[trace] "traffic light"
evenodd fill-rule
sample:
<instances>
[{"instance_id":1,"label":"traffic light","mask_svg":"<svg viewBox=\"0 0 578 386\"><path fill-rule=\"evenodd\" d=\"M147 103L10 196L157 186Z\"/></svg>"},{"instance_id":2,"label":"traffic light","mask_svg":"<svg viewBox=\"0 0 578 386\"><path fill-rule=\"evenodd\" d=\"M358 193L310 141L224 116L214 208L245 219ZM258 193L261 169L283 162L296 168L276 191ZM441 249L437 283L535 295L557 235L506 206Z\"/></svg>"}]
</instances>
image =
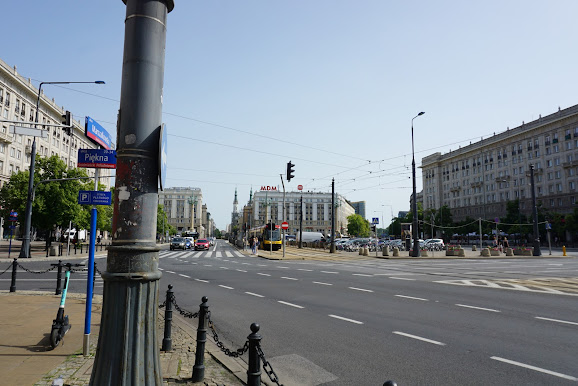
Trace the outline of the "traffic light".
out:
<instances>
[{"instance_id":1,"label":"traffic light","mask_svg":"<svg viewBox=\"0 0 578 386\"><path fill-rule=\"evenodd\" d=\"M293 177L294 179L294 174L293 174L295 170L293 169L292 169L295 165L291 163L291 161L290 160L287 164L287 179L288 183Z\"/></svg>"},{"instance_id":2,"label":"traffic light","mask_svg":"<svg viewBox=\"0 0 578 386\"><path fill-rule=\"evenodd\" d=\"M376 232L376 225L371 225L371 230L374 232Z\"/></svg>"},{"instance_id":3,"label":"traffic light","mask_svg":"<svg viewBox=\"0 0 578 386\"><path fill-rule=\"evenodd\" d=\"M61 123L66 126L62 129L69 135L71 135L71 113L70 111L66 111L65 114L62 115L62 119Z\"/></svg>"}]
</instances>

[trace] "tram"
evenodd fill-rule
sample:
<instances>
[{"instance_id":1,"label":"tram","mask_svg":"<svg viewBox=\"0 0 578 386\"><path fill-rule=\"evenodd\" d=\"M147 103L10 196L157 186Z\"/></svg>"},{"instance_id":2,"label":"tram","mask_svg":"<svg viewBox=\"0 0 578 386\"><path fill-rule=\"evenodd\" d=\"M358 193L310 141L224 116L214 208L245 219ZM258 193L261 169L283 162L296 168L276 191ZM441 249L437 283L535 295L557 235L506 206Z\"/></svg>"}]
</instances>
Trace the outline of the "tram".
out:
<instances>
[{"instance_id":1,"label":"tram","mask_svg":"<svg viewBox=\"0 0 578 386\"><path fill-rule=\"evenodd\" d=\"M272 224L265 224L261 226L249 229L249 238L257 237L259 241L259 248L263 250L271 250L278 251L282 246L281 233L279 225ZM271 225L272 225L273 230L269 229Z\"/></svg>"}]
</instances>

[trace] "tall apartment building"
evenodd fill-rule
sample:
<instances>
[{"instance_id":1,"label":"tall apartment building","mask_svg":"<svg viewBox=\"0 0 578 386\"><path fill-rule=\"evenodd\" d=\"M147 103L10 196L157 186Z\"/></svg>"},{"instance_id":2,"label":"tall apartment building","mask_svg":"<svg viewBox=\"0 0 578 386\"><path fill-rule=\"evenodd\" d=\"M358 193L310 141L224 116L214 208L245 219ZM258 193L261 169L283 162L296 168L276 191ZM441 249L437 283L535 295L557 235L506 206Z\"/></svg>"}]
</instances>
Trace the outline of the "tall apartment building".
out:
<instances>
[{"instance_id":1,"label":"tall apartment building","mask_svg":"<svg viewBox=\"0 0 578 386\"><path fill-rule=\"evenodd\" d=\"M425 210L432 208L437 209L446 204L450 208L454 221L461 221L468 217L492 220L506 215L506 202L519 199L521 212L530 216L532 210L529 166L533 163L535 170L535 189L538 205L551 212L566 213L572 212L576 205L576 189L578 169L578 104L516 127L505 131L445 154L435 153L422 158L423 204Z\"/></svg>"},{"instance_id":2,"label":"tall apartment building","mask_svg":"<svg viewBox=\"0 0 578 386\"><path fill-rule=\"evenodd\" d=\"M38 89L34 86L29 78L27 79L18 74L16 66L11 67L0 59L0 187L9 180L12 174L21 171L28 170L30 166L33 136L10 134L10 125L34 127ZM39 107L39 124L44 124L39 127L46 131L47 137L36 137L36 150L37 156L49 157L55 154L71 168L76 167L78 158L78 149L92 149L98 147L85 136L85 124L84 117L81 121L73 120L72 135L66 134L61 127L46 126L52 124L60 124L65 109L55 103L54 99L49 99L42 91ZM100 178L99 182L110 188L110 178ZM102 168L100 172L101 177L110 176L110 171ZM94 176L96 170L88 167L86 171L89 176Z\"/></svg>"},{"instance_id":3,"label":"tall apartment building","mask_svg":"<svg viewBox=\"0 0 578 386\"><path fill-rule=\"evenodd\" d=\"M167 215L169 224L175 227L177 231L192 230L198 232L200 237L206 237L206 221L203 221L203 204L202 200L203 196L200 188L184 187L171 187L159 192L159 204L163 206L163 209ZM204 210L206 214L206 206Z\"/></svg>"},{"instance_id":4,"label":"tall apartment building","mask_svg":"<svg viewBox=\"0 0 578 386\"><path fill-rule=\"evenodd\" d=\"M285 198L286 220L289 225L288 234L297 234L299 230L301 196L303 200L303 204L301 209L303 214L303 232L320 232L328 236L331 232L331 193L315 192L286 192ZM279 225L283 220L283 191L258 191L253 194L249 204L251 208L242 212L250 215L251 227L263 225L270 220ZM336 232L347 234L347 217L355 213L354 209L343 196L336 193L335 198L336 211L335 218Z\"/></svg>"}]
</instances>

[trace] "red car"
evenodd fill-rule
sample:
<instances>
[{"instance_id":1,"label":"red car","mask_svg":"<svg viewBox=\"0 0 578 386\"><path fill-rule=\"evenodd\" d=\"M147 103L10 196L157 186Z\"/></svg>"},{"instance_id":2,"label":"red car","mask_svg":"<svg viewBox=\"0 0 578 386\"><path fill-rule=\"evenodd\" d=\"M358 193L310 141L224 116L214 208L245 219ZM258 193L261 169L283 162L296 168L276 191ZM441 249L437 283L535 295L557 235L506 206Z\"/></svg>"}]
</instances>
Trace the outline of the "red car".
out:
<instances>
[{"instance_id":1,"label":"red car","mask_svg":"<svg viewBox=\"0 0 578 386\"><path fill-rule=\"evenodd\" d=\"M206 239L198 239L195 244L195 250L209 250L210 244L208 240Z\"/></svg>"}]
</instances>

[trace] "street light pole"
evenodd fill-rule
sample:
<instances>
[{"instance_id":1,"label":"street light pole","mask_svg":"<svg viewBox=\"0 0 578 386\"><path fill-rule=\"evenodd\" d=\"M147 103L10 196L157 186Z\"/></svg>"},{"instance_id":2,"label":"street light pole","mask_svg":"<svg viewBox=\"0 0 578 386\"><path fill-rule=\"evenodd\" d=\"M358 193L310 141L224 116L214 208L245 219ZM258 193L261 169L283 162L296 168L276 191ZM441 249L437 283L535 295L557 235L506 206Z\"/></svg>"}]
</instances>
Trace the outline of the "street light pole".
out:
<instances>
[{"instance_id":1,"label":"street light pole","mask_svg":"<svg viewBox=\"0 0 578 386\"><path fill-rule=\"evenodd\" d=\"M533 222L533 256L541 256L540 243L538 227L538 215L537 210L535 190L534 175L534 164L529 164L530 170L531 190L532 200Z\"/></svg>"},{"instance_id":2,"label":"street light pole","mask_svg":"<svg viewBox=\"0 0 578 386\"><path fill-rule=\"evenodd\" d=\"M161 135L167 16L174 7L174 0L124 0L126 11L121 93L118 124L117 162L113 222L112 229L113 241L108 250L106 269L102 274L104 285L100 333L90 381L90 385L104 386L137 384L142 385L159 385L163 383L157 335L158 298L161 273L158 268L159 262L159 248L156 244L156 225L158 201L159 151Z\"/></svg>"},{"instance_id":3,"label":"street light pole","mask_svg":"<svg viewBox=\"0 0 578 386\"><path fill-rule=\"evenodd\" d=\"M31 245L30 240L32 208L32 199L34 183L36 149L36 141L34 136L31 149L31 158L29 170L29 176L28 193L25 212L25 220L24 231L19 258L26 258L31 257L30 250ZM102 84L106 83L103 81L79 82L41 82L39 86L36 104L35 121L35 127L38 128L39 118L39 108L42 86L45 84L77 84L81 83Z\"/></svg>"},{"instance_id":4,"label":"street light pole","mask_svg":"<svg viewBox=\"0 0 578 386\"><path fill-rule=\"evenodd\" d=\"M412 205L413 219L412 226L413 234L412 236L414 240L413 245L413 250L412 257L420 257L421 254L420 251L418 235L418 218L417 207L416 184L416 172L415 167L414 144L414 139L413 120L419 116L425 114L425 112L420 112L412 119L411 124L412 146L412 174L413 184Z\"/></svg>"}]
</instances>

